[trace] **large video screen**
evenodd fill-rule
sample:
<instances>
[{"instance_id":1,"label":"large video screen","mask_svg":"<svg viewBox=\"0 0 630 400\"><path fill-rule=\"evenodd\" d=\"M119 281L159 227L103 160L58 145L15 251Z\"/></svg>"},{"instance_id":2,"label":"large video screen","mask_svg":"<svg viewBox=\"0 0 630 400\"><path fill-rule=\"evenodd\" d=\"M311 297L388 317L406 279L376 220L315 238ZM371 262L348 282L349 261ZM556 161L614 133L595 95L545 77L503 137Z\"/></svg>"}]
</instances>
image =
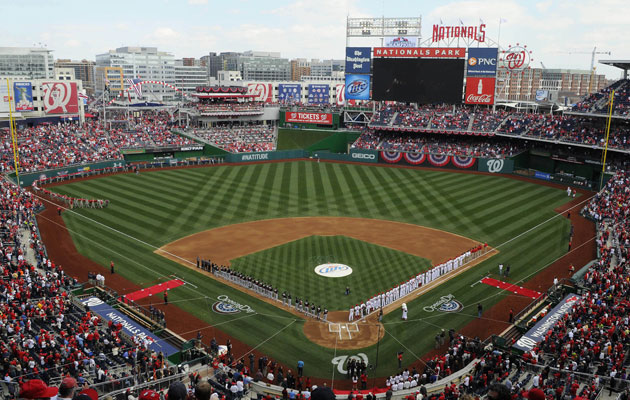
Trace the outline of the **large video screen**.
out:
<instances>
[{"instance_id":1,"label":"large video screen","mask_svg":"<svg viewBox=\"0 0 630 400\"><path fill-rule=\"evenodd\" d=\"M462 103L463 80L465 65L465 59L427 59L373 58L373 100L384 101L410 102L423 104L442 103Z\"/></svg>"}]
</instances>

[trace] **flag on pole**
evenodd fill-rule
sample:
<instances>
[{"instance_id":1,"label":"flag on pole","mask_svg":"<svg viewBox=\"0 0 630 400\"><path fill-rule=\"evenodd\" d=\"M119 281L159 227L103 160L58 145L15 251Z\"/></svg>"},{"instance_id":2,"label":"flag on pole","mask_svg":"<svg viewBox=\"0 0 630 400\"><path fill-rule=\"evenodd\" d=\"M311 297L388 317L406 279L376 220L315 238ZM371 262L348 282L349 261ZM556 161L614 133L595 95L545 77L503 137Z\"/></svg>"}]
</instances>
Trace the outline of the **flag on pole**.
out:
<instances>
[{"instance_id":1,"label":"flag on pole","mask_svg":"<svg viewBox=\"0 0 630 400\"><path fill-rule=\"evenodd\" d=\"M462 21L460 17L459 21L460 25L464 25L463 21Z\"/></svg>"},{"instance_id":2,"label":"flag on pole","mask_svg":"<svg viewBox=\"0 0 630 400\"><path fill-rule=\"evenodd\" d=\"M440 19L440 25L443 25L443 22L441 18Z\"/></svg>"},{"instance_id":3,"label":"flag on pole","mask_svg":"<svg viewBox=\"0 0 630 400\"><path fill-rule=\"evenodd\" d=\"M480 18L479 17L480 24L485 24L484 21Z\"/></svg>"},{"instance_id":4,"label":"flag on pole","mask_svg":"<svg viewBox=\"0 0 630 400\"><path fill-rule=\"evenodd\" d=\"M500 23L503 23L508 22L507 19L501 18L500 19Z\"/></svg>"},{"instance_id":5,"label":"flag on pole","mask_svg":"<svg viewBox=\"0 0 630 400\"><path fill-rule=\"evenodd\" d=\"M126 81L129 86L133 88L135 92L137 97L140 98L142 97L142 93L141 84L142 80L137 78L127 78Z\"/></svg>"}]
</instances>

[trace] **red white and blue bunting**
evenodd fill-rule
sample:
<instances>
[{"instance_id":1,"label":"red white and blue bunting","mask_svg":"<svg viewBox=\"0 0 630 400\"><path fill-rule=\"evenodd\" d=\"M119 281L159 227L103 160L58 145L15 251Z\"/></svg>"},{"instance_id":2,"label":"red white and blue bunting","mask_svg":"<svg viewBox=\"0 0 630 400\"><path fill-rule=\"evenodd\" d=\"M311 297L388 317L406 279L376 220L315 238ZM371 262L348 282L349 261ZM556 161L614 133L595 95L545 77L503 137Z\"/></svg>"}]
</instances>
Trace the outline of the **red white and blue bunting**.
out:
<instances>
[{"instance_id":1,"label":"red white and blue bunting","mask_svg":"<svg viewBox=\"0 0 630 400\"><path fill-rule=\"evenodd\" d=\"M430 154L428 158L430 163L434 166L438 167L442 167L448 164L449 160L450 160L450 156L446 155L440 155Z\"/></svg>"},{"instance_id":2,"label":"red white and blue bunting","mask_svg":"<svg viewBox=\"0 0 630 400\"><path fill-rule=\"evenodd\" d=\"M475 158L471 157L453 156L452 158L452 162L456 167L461 168L466 168L464 169L471 168L475 163Z\"/></svg>"},{"instance_id":3,"label":"red white and blue bunting","mask_svg":"<svg viewBox=\"0 0 630 400\"><path fill-rule=\"evenodd\" d=\"M416 165L422 164L426 159L426 154L422 153L404 153L404 157L405 159L409 164Z\"/></svg>"},{"instance_id":4,"label":"red white and blue bunting","mask_svg":"<svg viewBox=\"0 0 630 400\"><path fill-rule=\"evenodd\" d=\"M397 163L402 159L403 155L402 153L395 151L381 151L381 157L385 162L392 163Z\"/></svg>"}]
</instances>

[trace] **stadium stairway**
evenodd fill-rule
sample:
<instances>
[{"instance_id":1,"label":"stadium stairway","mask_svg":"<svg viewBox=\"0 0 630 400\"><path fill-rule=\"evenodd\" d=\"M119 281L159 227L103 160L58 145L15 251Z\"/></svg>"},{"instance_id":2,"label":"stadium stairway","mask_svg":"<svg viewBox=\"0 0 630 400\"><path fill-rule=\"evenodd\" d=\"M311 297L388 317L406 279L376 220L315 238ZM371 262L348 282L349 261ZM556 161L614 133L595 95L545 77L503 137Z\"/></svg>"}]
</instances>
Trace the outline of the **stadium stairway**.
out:
<instances>
[{"instance_id":1,"label":"stadium stairway","mask_svg":"<svg viewBox=\"0 0 630 400\"><path fill-rule=\"evenodd\" d=\"M20 228L20 243L22 244L22 248L24 252L24 257L26 261L32 265L37 266L38 264L34 249L30 246L31 234L29 230L25 228Z\"/></svg>"},{"instance_id":2,"label":"stadium stairway","mask_svg":"<svg viewBox=\"0 0 630 400\"><path fill-rule=\"evenodd\" d=\"M388 126L393 126L394 122L395 122L397 117L399 113L398 112L394 112L394 113L391 118L389 122L388 121Z\"/></svg>"},{"instance_id":3,"label":"stadium stairway","mask_svg":"<svg viewBox=\"0 0 630 400\"><path fill-rule=\"evenodd\" d=\"M472 131L473 125L476 118L477 117L473 115L473 117L471 118L469 118L469 123L466 129L468 132Z\"/></svg>"}]
</instances>

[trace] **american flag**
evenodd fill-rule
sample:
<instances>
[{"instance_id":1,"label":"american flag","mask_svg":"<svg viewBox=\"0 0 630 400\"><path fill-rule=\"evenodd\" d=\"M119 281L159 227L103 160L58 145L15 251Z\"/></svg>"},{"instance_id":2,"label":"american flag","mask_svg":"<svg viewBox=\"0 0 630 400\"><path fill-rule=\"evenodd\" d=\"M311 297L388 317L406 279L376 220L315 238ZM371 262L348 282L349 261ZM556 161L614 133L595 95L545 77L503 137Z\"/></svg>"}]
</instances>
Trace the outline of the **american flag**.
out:
<instances>
[{"instance_id":1,"label":"american flag","mask_svg":"<svg viewBox=\"0 0 630 400\"><path fill-rule=\"evenodd\" d=\"M127 84L131 87L133 87L137 97L140 98L142 97L142 89L141 85L133 86L135 85L143 81L141 80L143 79L135 78L127 78L126 80Z\"/></svg>"}]
</instances>

